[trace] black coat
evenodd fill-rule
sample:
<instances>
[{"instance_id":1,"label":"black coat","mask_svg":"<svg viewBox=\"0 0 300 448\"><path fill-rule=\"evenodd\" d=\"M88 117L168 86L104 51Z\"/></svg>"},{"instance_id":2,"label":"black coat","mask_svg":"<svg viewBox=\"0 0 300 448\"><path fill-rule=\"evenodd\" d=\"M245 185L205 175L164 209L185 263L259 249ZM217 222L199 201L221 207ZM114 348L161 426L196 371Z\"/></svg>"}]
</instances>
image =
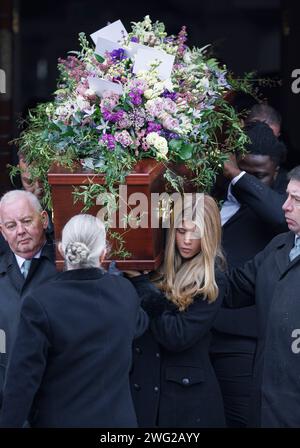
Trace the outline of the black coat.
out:
<instances>
[{"instance_id":1,"label":"black coat","mask_svg":"<svg viewBox=\"0 0 300 448\"><path fill-rule=\"evenodd\" d=\"M291 231L275 237L270 244L251 261L247 262L244 267L233 270L230 278L231 294L226 300L226 304L232 307L251 306L255 302L257 307L258 321L258 344L254 370L254 397L250 421L250 426L275 427L300 427L300 358L299 354L300 340L300 299L300 256L289 262L289 253L294 243L294 235Z\"/></svg>"},{"instance_id":2,"label":"black coat","mask_svg":"<svg viewBox=\"0 0 300 448\"><path fill-rule=\"evenodd\" d=\"M220 289L219 297L214 303L210 304L198 296L194 301L185 311L181 312L159 292L153 291L153 285L148 285L150 293L148 294L145 276L134 281L143 299L143 306L152 318L150 326L151 330L134 343L134 361L131 376L132 391L138 419L140 426L181 427L220 427L225 426L223 405L218 383L208 355L208 349L210 341L210 330L217 313L222 302L225 280L220 274L218 282Z\"/></svg>"},{"instance_id":3,"label":"black coat","mask_svg":"<svg viewBox=\"0 0 300 448\"><path fill-rule=\"evenodd\" d=\"M137 423L129 387L129 373L132 357L132 344L139 315L139 297L130 282L122 277L106 274L101 269L91 268L64 272L59 274L46 285L32 292L25 299L21 314L18 334L7 372L7 380L4 390L1 426L21 427L27 418L32 427L136 427Z\"/></svg>"},{"instance_id":4,"label":"black coat","mask_svg":"<svg viewBox=\"0 0 300 448\"><path fill-rule=\"evenodd\" d=\"M222 228L223 234L222 241L224 250L229 266L234 267L242 266L247 261L251 259L259 252L264 249L269 242L278 234L288 230L286 223L282 206L286 198L284 191L276 191L271 188L266 186L255 177L246 173L232 188L232 192L240 203L241 207L238 212L229 219ZM231 310L221 309L215 322L214 329L219 332L234 335L244 336L253 338L257 336L257 323L256 306L245 309L237 310ZM213 350L222 351L221 342L221 338L218 338L218 346L214 345Z\"/></svg>"},{"instance_id":5,"label":"black coat","mask_svg":"<svg viewBox=\"0 0 300 448\"><path fill-rule=\"evenodd\" d=\"M2 390L6 365L11 352L13 343L15 339L21 306L23 298L27 294L33 289L39 286L56 273L54 261L54 247L52 243L47 242L42 250L41 257L32 261L26 281L21 273L14 254L8 249L0 258L0 331L2 335L2 348L0 351L0 396Z\"/></svg>"}]
</instances>

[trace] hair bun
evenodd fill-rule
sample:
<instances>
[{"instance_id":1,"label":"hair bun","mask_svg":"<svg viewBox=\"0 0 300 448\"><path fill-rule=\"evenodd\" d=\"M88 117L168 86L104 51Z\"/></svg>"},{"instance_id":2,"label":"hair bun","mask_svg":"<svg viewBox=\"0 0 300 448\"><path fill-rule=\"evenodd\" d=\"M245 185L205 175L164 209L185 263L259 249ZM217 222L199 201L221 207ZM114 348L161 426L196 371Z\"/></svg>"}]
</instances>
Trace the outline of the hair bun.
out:
<instances>
[{"instance_id":1,"label":"hair bun","mask_svg":"<svg viewBox=\"0 0 300 448\"><path fill-rule=\"evenodd\" d=\"M66 261L71 264L76 265L81 264L87 262L88 258L90 254L90 251L86 244L85 244L81 242L72 242L74 243L69 243L66 248L65 253Z\"/></svg>"}]
</instances>

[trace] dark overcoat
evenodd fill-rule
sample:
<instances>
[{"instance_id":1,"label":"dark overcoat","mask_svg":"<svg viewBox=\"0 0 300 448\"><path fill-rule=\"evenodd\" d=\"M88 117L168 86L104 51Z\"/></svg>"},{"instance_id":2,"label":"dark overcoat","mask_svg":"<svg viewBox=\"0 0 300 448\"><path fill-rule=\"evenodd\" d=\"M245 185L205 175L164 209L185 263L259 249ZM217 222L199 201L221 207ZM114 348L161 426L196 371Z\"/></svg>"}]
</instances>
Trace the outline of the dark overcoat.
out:
<instances>
[{"instance_id":1,"label":"dark overcoat","mask_svg":"<svg viewBox=\"0 0 300 448\"><path fill-rule=\"evenodd\" d=\"M140 300L135 290L129 281L122 277L108 274L97 268L66 271L59 274L46 285L33 291L25 298L21 313L18 333L9 365L4 389L1 426L18 427L22 426L27 418L31 427L133 427L137 425L129 384L129 374L132 358L132 342L136 332L136 327L139 316Z\"/></svg>"},{"instance_id":2,"label":"dark overcoat","mask_svg":"<svg viewBox=\"0 0 300 448\"><path fill-rule=\"evenodd\" d=\"M278 234L288 230L286 223L282 206L286 198L285 191L277 191L265 185L255 177L247 173L232 187L232 192L241 204L240 210L227 221L222 228L222 241L223 247L229 266L234 267L242 266L247 261L251 259L259 252L264 249L269 242ZM214 328L219 332L238 336L256 338L257 334L257 329L256 308L253 306L246 309L234 310L221 309L215 322ZM222 347L218 347L215 345L213 349L222 351ZM221 338L218 338L218 344L222 346ZM238 351L238 344L236 344L236 351ZM241 342L241 350L243 349Z\"/></svg>"},{"instance_id":3,"label":"dark overcoat","mask_svg":"<svg viewBox=\"0 0 300 448\"><path fill-rule=\"evenodd\" d=\"M300 256L289 262L289 253L294 244L295 235L290 231L274 238L269 245L252 260L246 263L244 267L233 270L230 277L231 295L226 298L226 305L233 307L250 306L256 303L258 318L258 343L254 369L254 379L253 404L251 408L250 426L275 427L300 427L300 421L300 312Z\"/></svg>"},{"instance_id":4,"label":"dark overcoat","mask_svg":"<svg viewBox=\"0 0 300 448\"><path fill-rule=\"evenodd\" d=\"M24 296L56 274L54 261L55 257L54 247L51 242L47 242L43 248L40 259L33 259L26 281L21 273L14 254L7 248L6 252L0 256L0 333L1 337L0 352L0 396L2 390L6 366L16 335L17 325L18 325L21 306Z\"/></svg>"},{"instance_id":5,"label":"dark overcoat","mask_svg":"<svg viewBox=\"0 0 300 448\"><path fill-rule=\"evenodd\" d=\"M201 297L196 297L194 301L186 310L181 312L158 291L153 291L153 285L148 282L149 294L147 294L147 280L144 276L133 281L143 297L143 306L152 318L150 325L150 331L134 342L134 361L131 376L132 391L138 419L140 426L181 427L221 427L225 425L223 404L221 394L217 380L209 358L210 329L220 307L225 289L225 278L221 273L218 277L220 293L216 301L210 304Z\"/></svg>"}]
</instances>

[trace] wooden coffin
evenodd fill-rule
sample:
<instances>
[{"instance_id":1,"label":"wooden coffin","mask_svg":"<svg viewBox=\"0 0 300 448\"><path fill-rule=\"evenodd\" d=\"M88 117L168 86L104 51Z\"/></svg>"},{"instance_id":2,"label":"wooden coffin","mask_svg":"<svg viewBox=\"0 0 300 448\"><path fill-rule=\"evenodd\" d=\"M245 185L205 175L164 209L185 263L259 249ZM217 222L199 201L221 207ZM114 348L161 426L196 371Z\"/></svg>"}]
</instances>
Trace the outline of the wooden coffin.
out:
<instances>
[{"instance_id":1,"label":"wooden coffin","mask_svg":"<svg viewBox=\"0 0 300 448\"><path fill-rule=\"evenodd\" d=\"M129 226L124 229L124 221L120 222L118 212L117 214L116 227L112 227L111 231L121 235L125 243L125 248L130 253L130 257L124 259L109 255L104 265L106 267L110 260L115 260L119 269L156 270L163 260L164 232L161 225L155 228L151 227L151 193L163 193L165 189L164 173L165 169L164 165L152 159L143 159L137 163L133 171L126 178L127 199L134 193L143 193L148 201L147 219L148 223L147 228L133 228ZM82 212L83 205L80 201L74 204L74 188L91 182L104 185L105 178L102 174L96 175L92 172L85 170L80 166L75 167L72 171L55 164L48 173L48 179L51 187L53 206L53 217L55 236L56 241L60 241L62 228L71 217ZM95 205L86 212L96 216L103 206L97 205L95 200ZM62 271L63 261L57 250L56 257L57 268ZM109 241L112 251L116 248L116 242L112 237ZM125 204L125 209L129 214L132 208ZM143 222L145 223L145 216Z\"/></svg>"}]
</instances>

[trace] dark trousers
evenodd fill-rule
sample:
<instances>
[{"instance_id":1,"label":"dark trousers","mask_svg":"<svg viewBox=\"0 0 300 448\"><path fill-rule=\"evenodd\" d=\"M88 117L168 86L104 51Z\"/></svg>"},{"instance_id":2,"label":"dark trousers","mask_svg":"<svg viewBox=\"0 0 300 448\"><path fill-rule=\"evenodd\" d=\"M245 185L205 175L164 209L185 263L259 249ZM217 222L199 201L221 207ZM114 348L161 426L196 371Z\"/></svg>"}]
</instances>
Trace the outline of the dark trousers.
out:
<instances>
[{"instance_id":1,"label":"dark trousers","mask_svg":"<svg viewBox=\"0 0 300 448\"><path fill-rule=\"evenodd\" d=\"M223 397L226 421L228 427L246 427L248 422L249 406L252 388L253 372L254 359L256 346L256 340L252 338L243 337L225 334L214 331L211 349L211 359L222 393Z\"/></svg>"}]
</instances>

